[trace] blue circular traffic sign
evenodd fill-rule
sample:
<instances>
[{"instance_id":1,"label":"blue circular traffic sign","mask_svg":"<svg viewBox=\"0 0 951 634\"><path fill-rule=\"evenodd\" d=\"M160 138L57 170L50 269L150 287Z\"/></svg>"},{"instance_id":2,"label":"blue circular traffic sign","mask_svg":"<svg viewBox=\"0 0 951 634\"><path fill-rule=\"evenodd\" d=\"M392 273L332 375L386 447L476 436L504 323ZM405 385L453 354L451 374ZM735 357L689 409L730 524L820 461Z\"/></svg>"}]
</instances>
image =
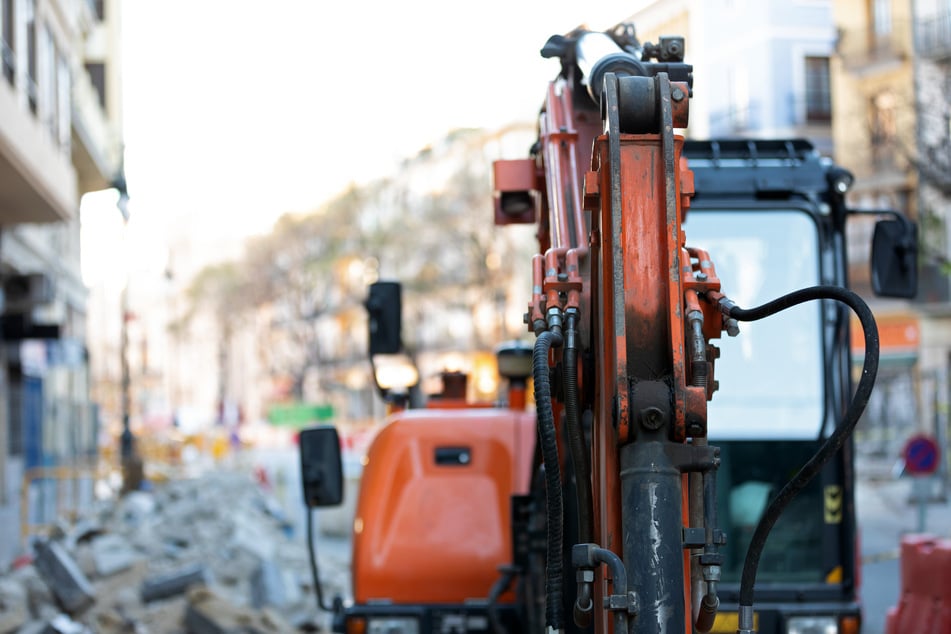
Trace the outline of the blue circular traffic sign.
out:
<instances>
[{"instance_id":1,"label":"blue circular traffic sign","mask_svg":"<svg viewBox=\"0 0 951 634\"><path fill-rule=\"evenodd\" d=\"M922 433L911 437L906 443L904 450L905 467L908 473L918 475L933 474L938 468L940 451L937 444L933 438Z\"/></svg>"}]
</instances>

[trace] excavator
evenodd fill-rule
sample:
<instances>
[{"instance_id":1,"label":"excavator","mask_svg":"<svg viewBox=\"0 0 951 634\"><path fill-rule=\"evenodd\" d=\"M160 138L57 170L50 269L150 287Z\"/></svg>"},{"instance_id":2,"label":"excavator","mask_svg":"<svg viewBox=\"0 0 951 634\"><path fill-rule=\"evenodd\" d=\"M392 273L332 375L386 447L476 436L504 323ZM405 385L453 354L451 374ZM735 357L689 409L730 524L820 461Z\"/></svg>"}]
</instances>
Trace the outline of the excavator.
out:
<instances>
[{"instance_id":1,"label":"excavator","mask_svg":"<svg viewBox=\"0 0 951 634\"><path fill-rule=\"evenodd\" d=\"M601 32L581 28L550 38L540 53L561 63L539 112L537 139L527 157L494 163L494 220L497 225L535 223L538 239L524 323L535 343L500 346L497 366L509 389L497 403L471 403L449 380L443 398L423 399L401 338L400 285L391 281L372 284L368 299L370 356L389 414L366 457L353 526L353 597L327 606L317 587L319 604L333 613L334 630L347 633L434 632L577 632L643 634L710 632L855 633L860 631L850 437L873 390L878 362L878 334L873 314L861 296L848 289L847 221L858 216L875 222L869 260L871 286L880 296L913 298L916 288L916 225L892 210L856 211L845 204L853 177L802 140L686 140L693 68L684 61L685 40L675 36L641 44L629 23ZM341 503L340 442L333 426L319 426L300 433L301 471L306 505L311 508ZM860 328L865 349L856 365L849 345L852 327Z\"/></svg>"}]
</instances>

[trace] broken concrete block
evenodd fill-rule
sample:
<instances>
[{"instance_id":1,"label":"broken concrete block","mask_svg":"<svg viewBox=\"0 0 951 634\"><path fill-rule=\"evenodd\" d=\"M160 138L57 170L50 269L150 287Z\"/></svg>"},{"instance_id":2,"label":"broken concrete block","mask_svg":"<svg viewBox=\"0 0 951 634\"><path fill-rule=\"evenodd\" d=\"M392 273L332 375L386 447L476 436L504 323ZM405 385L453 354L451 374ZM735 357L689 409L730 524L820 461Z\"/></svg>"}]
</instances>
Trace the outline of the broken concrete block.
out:
<instances>
[{"instance_id":1,"label":"broken concrete block","mask_svg":"<svg viewBox=\"0 0 951 634\"><path fill-rule=\"evenodd\" d=\"M42 620L46 617L50 618L60 611L58 607L55 607L56 600L49 586L43 581L34 565L27 565L12 572L10 578L20 583L27 593L27 608L33 619Z\"/></svg>"},{"instance_id":2,"label":"broken concrete block","mask_svg":"<svg viewBox=\"0 0 951 634\"><path fill-rule=\"evenodd\" d=\"M205 585L209 582L209 575L205 566L199 562L168 573L144 579L141 589L141 600L146 603L184 593L190 586Z\"/></svg>"},{"instance_id":3,"label":"broken concrete block","mask_svg":"<svg viewBox=\"0 0 951 634\"><path fill-rule=\"evenodd\" d=\"M68 548L68 550L76 562L79 568L87 578L92 579L97 575L93 552L90 544L87 542L75 546L74 548Z\"/></svg>"},{"instance_id":4,"label":"broken concrete block","mask_svg":"<svg viewBox=\"0 0 951 634\"><path fill-rule=\"evenodd\" d=\"M71 619L66 614L59 614L47 623L46 629L42 631L45 634L94 634L86 626Z\"/></svg>"},{"instance_id":5,"label":"broken concrete block","mask_svg":"<svg viewBox=\"0 0 951 634\"><path fill-rule=\"evenodd\" d=\"M41 620L34 620L27 623L17 630L17 634L46 634L48 626L48 622Z\"/></svg>"},{"instance_id":6,"label":"broken concrete block","mask_svg":"<svg viewBox=\"0 0 951 634\"><path fill-rule=\"evenodd\" d=\"M292 627L279 616L270 612L259 612L237 606L206 588L198 588L188 592L188 605L185 616L185 627L189 634L268 634L294 631Z\"/></svg>"},{"instance_id":7,"label":"broken concrete block","mask_svg":"<svg viewBox=\"0 0 951 634\"><path fill-rule=\"evenodd\" d=\"M260 559L243 549L229 548L222 551L214 563L215 578L217 582L227 585L237 585L250 580L260 563Z\"/></svg>"},{"instance_id":8,"label":"broken concrete block","mask_svg":"<svg viewBox=\"0 0 951 634\"><path fill-rule=\"evenodd\" d=\"M35 545L36 555L35 566L63 609L70 614L75 614L91 605L95 600L95 591L87 578L82 572L76 562L58 542L46 542L40 541Z\"/></svg>"},{"instance_id":9,"label":"broken concrete block","mask_svg":"<svg viewBox=\"0 0 951 634\"><path fill-rule=\"evenodd\" d=\"M284 576L280 567L271 560L261 562L253 573L250 581L251 599L251 605L256 608L261 608L265 606L281 606L287 603L287 591L285 587Z\"/></svg>"},{"instance_id":10,"label":"broken concrete block","mask_svg":"<svg viewBox=\"0 0 951 634\"><path fill-rule=\"evenodd\" d=\"M12 579L0 579L0 632L15 632L29 621L30 615L28 609L28 596L27 589L20 583Z\"/></svg>"},{"instance_id":11,"label":"broken concrete block","mask_svg":"<svg viewBox=\"0 0 951 634\"><path fill-rule=\"evenodd\" d=\"M144 609L140 596L140 589L143 581L148 575L148 562L140 558L129 568L108 577L94 579L94 585L97 595L97 602L90 610L90 615L84 615L84 620L91 623L89 619L95 617L98 612L112 609L116 609L124 616L132 617Z\"/></svg>"},{"instance_id":12,"label":"broken concrete block","mask_svg":"<svg viewBox=\"0 0 951 634\"><path fill-rule=\"evenodd\" d=\"M265 525L249 514L240 512L232 515L234 523L234 531L232 537L232 546L245 550L261 560L271 559L275 553L275 547L274 532L270 530Z\"/></svg>"},{"instance_id":13,"label":"broken concrete block","mask_svg":"<svg viewBox=\"0 0 951 634\"><path fill-rule=\"evenodd\" d=\"M102 634L124 634L130 632L136 632L140 631L137 627L134 621L123 616L119 610L113 609L101 612L97 614L94 621L97 633Z\"/></svg>"},{"instance_id":14,"label":"broken concrete block","mask_svg":"<svg viewBox=\"0 0 951 634\"><path fill-rule=\"evenodd\" d=\"M121 509L123 520L128 524L132 526L138 526L154 515L157 507L156 501L154 495L150 493L141 491L132 491L125 495L121 501Z\"/></svg>"},{"instance_id":15,"label":"broken concrete block","mask_svg":"<svg viewBox=\"0 0 951 634\"><path fill-rule=\"evenodd\" d=\"M104 534L94 539L91 544L92 551L96 572L100 577L109 576L131 567L139 557L138 554L128 541L118 534Z\"/></svg>"},{"instance_id":16,"label":"broken concrete block","mask_svg":"<svg viewBox=\"0 0 951 634\"><path fill-rule=\"evenodd\" d=\"M79 544L85 543L103 534L105 530L101 523L88 518L80 518L77 523L68 529L65 537L64 542L68 549L72 550Z\"/></svg>"}]
</instances>

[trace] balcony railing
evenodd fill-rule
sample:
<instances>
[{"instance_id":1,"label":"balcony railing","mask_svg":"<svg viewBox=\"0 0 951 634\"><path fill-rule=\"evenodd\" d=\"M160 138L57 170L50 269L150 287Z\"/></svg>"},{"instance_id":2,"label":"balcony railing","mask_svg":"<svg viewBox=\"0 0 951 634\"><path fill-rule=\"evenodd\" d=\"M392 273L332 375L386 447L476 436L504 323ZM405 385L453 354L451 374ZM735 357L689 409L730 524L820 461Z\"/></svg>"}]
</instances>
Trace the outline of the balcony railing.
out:
<instances>
[{"instance_id":1,"label":"balcony railing","mask_svg":"<svg viewBox=\"0 0 951 634\"><path fill-rule=\"evenodd\" d=\"M887 32L877 33L872 28L846 29L839 29L836 51L847 68L855 70L876 65L902 61L910 57L912 50L911 34L907 22L895 21Z\"/></svg>"},{"instance_id":2,"label":"balcony railing","mask_svg":"<svg viewBox=\"0 0 951 634\"><path fill-rule=\"evenodd\" d=\"M951 11L934 16L918 20L916 26L916 53L923 57L934 58L946 58L951 57Z\"/></svg>"}]
</instances>

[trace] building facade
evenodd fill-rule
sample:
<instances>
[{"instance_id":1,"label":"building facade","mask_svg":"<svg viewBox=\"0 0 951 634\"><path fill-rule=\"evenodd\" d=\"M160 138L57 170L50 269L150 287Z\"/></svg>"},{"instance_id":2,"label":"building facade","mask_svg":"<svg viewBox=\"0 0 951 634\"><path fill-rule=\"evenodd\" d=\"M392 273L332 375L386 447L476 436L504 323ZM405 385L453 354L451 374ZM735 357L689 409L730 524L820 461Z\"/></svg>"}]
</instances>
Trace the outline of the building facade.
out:
<instances>
[{"instance_id":1,"label":"building facade","mask_svg":"<svg viewBox=\"0 0 951 634\"><path fill-rule=\"evenodd\" d=\"M830 60L834 51L835 37L830 0L676 0L651 2L630 17L641 42L657 42L661 35L682 35L685 39L685 61L694 66L694 81L688 135L698 139L730 137L761 138L808 138L822 154L831 155L831 133Z\"/></svg>"},{"instance_id":2,"label":"building facade","mask_svg":"<svg viewBox=\"0 0 951 634\"><path fill-rule=\"evenodd\" d=\"M121 175L121 108L117 0L0 0L0 227L0 278L3 284L2 343L0 347L0 505L0 568L5 567L21 548L21 525L49 522L57 513L57 482L39 477L45 467L76 467L93 461L97 446L96 414L89 395L89 357L86 345L86 293L80 267L80 201L84 193L112 188ZM78 496L91 496L91 483L88 479L74 490Z\"/></svg>"},{"instance_id":3,"label":"building facade","mask_svg":"<svg viewBox=\"0 0 951 634\"><path fill-rule=\"evenodd\" d=\"M850 273L854 286L871 300L882 335L882 358L878 384L859 432L860 447L881 455L897 457L907 436L924 431L942 436L947 424L937 420L946 402L950 343L947 272L943 267L947 251L947 203L927 175L936 158L929 155L948 146L947 82L942 89L934 78L941 75L939 4L906 0L835 0L834 13L839 36L833 66L834 135L837 161L855 174L856 180L850 195L851 206L861 209L896 209L918 223L920 280L917 299L912 302L884 301L871 298L868 268L869 246L875 217L849 223L854 258Z\"/></svg>"}]
</instances>

